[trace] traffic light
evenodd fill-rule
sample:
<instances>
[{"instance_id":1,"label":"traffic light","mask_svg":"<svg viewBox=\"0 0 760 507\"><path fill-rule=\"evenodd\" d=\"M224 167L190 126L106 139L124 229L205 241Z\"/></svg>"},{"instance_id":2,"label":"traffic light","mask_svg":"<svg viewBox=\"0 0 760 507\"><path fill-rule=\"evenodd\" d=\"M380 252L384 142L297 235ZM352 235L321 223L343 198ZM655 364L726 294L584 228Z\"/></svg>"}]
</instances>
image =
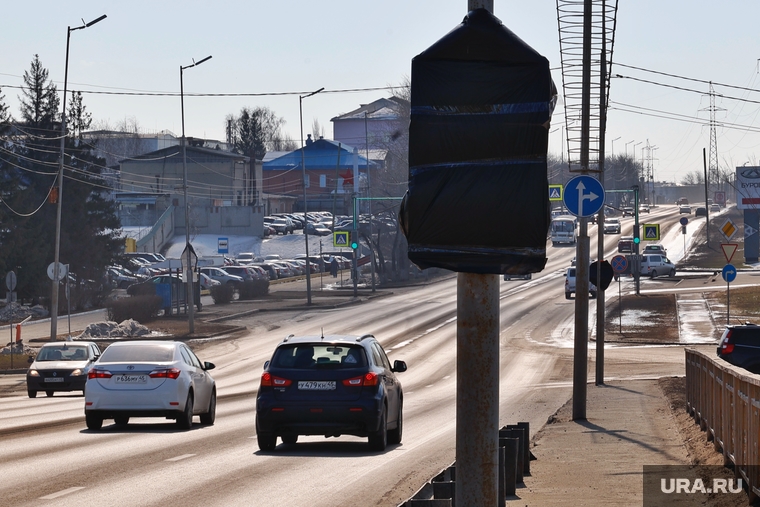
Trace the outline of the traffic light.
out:
<instances>
[{"instance_id":1,"label":"traffic light","mask_svg":"<svg viewBox=\"0 0 760 507\"><path fill-rule=\"evenodd\" d=\"M352 249L356 250L359 246L358 241L358 232L356 231L351 231L350 245Z\"/></svg>"}]
</instances>

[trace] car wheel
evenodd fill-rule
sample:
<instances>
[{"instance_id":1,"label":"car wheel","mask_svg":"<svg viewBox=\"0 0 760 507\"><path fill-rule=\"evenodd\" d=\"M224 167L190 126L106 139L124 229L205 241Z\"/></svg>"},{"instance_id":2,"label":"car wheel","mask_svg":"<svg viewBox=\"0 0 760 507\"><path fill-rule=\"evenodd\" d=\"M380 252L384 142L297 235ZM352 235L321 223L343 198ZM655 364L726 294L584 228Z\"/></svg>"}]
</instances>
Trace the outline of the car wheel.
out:
<instances>
[{"instance_id":1,"label":"car wheel","mask_svg":"<svg viewBox=\"0 0 760 507\"><path fill-rule=\"evenodd\" d=\"M114 418L114 421L116 425L123 426L127 425L129 421L129 417L127 416L118 416Z\"/></svg>"},{"instance_id":2,"label":"car wheel","mask_svg":"<svg viewBox=\"0 0 760 507\"><path fill-rule=\"evenodd\" d=\"M32 390L28 390L28 397L31 398L36 398L37 394L37 391Z\"/></svg>"},{"instance_id":3,"label":"car wheel","mask_svg":"<svg viewBox=\"0 0 760 507\"><path fill-rule=\"evenodd\" d=\"M46 392L46 396L48 397L52 397L54 395L54 391L50 390L47 390Z\"/></svg>"},{"instance_id":4,"label":"car wheel","mask_svg":"<svg viewBox=\"0 0 760 507\"><path fill-rule=\"evenodd\" d=\"M657 277L657 273L656 270L653 270L650 275L651 278L653 279Z\"/></svg>"},{"instance_id":5,"label":"car wheel","mask_svg":"<svg viewBox=\"0 0 760 507\"><path fill-rule=\"evenodd\" d=\"M103 418L95 416L90 414L86 414L86 425L88 429L93 430L97 430L101 429L103 422Z\"/></svg>"},{"instance_id":6,"label":"car wheel","mask_svg":"<svg viewBox=\"0 0 760 507\"><path fill-rule=\"evenodd\" d=\"M193 413L193 396L192 392L189 392L184 411L181 415L177 420L177 424L180 429L187 430L191 429L192 425Z\"/></svg>"},{"instance_id":7,"label":"car wheel","mask_svg":"<svg viewBox=\"0 0 760 507\"><path fill-rule=\"evenodd\" d=\"M567 300L571 299L571 293L569 292L565 292L565 297Z\"/></svg>"},{"instance_id":8,"label":"car wheel","mask_svg":"<svg viewBox=\"0 0 760 507\"><path fill-rule=\"evenodd\" d=\"M370 450L381 452L385 450L388 442L387 422L386 413L388 408L384 408L381 417L378 430L369 434L368 439Z\"/></svg>"},{"instance_id":9,"label":"car wheel","mask_svg":"<svg viewBox=\"0 0 760 507\"><path fill-rule=\"evenodd\" d=\"M257 426L257 442L259 447L261 451L269 452L275 450L277 437L274 433L265 432L259 431Z\"/></svg>"},{"instance_id":10,"label":"car wheel","mask_svg":"<svg viewBox=\"0 0 760 507\"><path fill-rule=\"evenodd\" d=\"M213 425L215 421L215 417L217 397L216 390L214 389L211 395L208 411L205 413L200 415L200 420L202 424L207 425Z\"/></svg>"},{"instance_id":11,"label":"car wheel","mask_svg":"<svg viewBox=\"0 0 760 507\"><path fill-rule=\"evenodd\" d=\"M399 406L397 422L397 427L394 429L389 431L387 439L389 444L400 444L402 439L403 423L403 408L401 400Z\"/></svg>"},{"instance_id":12,"label":"car wheel","mask_svg":"<svg viewBox=\"0 0 760 507\"><path fill-rule=\"evenodd\" d=\"M287 434L281 436L283 443L288 444L296 444L298 439L298 435L296 434Z\"/></svg>"},{"instance_id":13,"label":"car wheel","mask_svg":"<svg viewBox=\"0 0 760 507\"><path fill-rule=\"evenodd\" d=\"M669 274L670 277L674 277L676 273L675 269L671 269L670 273Z\"/></svg>"}]
</instances>

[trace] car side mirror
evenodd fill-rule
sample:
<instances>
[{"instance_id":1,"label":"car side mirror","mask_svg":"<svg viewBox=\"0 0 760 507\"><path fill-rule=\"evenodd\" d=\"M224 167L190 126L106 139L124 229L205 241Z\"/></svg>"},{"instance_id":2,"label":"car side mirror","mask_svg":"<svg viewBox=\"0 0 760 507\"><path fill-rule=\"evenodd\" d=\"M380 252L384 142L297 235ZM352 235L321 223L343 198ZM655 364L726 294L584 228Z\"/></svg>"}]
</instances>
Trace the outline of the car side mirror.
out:
<instances>
[{"instance_id":1,"label":"car side mirror","mask_svg":"<svg viewBox=\"0 0 760 507\"><path fill-rule=\"evenodd\" d=\"M401 360L395 360L393 366L392 371L395 372L404 372L407 370L407 366L405 362Z\"/></svg>"},{"instance_id":2,"label":"car side mirror","mask_svg":"<svg viewBox=\"0 0 760 507\"><path fill-rule=\"evenodd\" d=\"M211 370L215 368L215 364L207 361L205 362L204 363L204 370Z\"/></svg>"}]
</instances>

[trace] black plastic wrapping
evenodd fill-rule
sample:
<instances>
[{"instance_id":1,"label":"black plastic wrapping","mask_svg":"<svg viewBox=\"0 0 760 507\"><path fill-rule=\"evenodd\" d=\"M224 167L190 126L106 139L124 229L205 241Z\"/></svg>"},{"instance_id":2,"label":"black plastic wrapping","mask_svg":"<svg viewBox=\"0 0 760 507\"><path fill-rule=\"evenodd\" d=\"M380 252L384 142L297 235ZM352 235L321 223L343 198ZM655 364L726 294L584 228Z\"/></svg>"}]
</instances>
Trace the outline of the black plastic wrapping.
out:
<instances>
[{"instance_id":1,"label":"black plastic wrapping","mask_svg":"<svg viewBox=\"0 0 760 507\"><path fill-rule=\"evenodd\" d=\"M411 114L409 154L409 189L401 210L402 228L408 239L410 260L421 268L440 267L460 272L524 274L542 271L546 261L546 240L550 220L546 158L549 122L556 100L556 88L551 78L548 60L533 50L485 9L469 12L462 24L412 60Z\"/></svg>"}]
</instances>

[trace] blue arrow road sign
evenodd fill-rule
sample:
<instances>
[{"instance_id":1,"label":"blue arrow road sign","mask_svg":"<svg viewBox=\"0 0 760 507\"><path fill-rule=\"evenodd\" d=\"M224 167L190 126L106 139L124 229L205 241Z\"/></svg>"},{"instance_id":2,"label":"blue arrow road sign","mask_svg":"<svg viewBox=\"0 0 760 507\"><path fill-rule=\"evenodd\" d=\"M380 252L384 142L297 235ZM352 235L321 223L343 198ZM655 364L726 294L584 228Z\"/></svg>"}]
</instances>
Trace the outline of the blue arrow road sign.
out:
<instances>
[{"instance_id":1,"label":"blue arrow road sign","mask_svg":"<svg viewBox=\"0 0 760 507\"><path fill-rule=\"evenodd\" d=\"M724 266L722 272L722 276L724 280L728 283L730 283L734 281L736 277L737 273L736 269L732 264L728 264Z\"/></svg>"},{"instance_id":2,"label":"blue arrow road sign","mask_svg":"<svg viewBox=\"0 0 760 507\"><path fill-rule=\"evenodd\" d=\"M570 213L577 216L585 217L590 216L598 212L601 208L605 200L605 192L600 182L591 176L584 175L580 175L573 178L565 185L564 194L564 203Z\"/></svg>"}]
</instances>

